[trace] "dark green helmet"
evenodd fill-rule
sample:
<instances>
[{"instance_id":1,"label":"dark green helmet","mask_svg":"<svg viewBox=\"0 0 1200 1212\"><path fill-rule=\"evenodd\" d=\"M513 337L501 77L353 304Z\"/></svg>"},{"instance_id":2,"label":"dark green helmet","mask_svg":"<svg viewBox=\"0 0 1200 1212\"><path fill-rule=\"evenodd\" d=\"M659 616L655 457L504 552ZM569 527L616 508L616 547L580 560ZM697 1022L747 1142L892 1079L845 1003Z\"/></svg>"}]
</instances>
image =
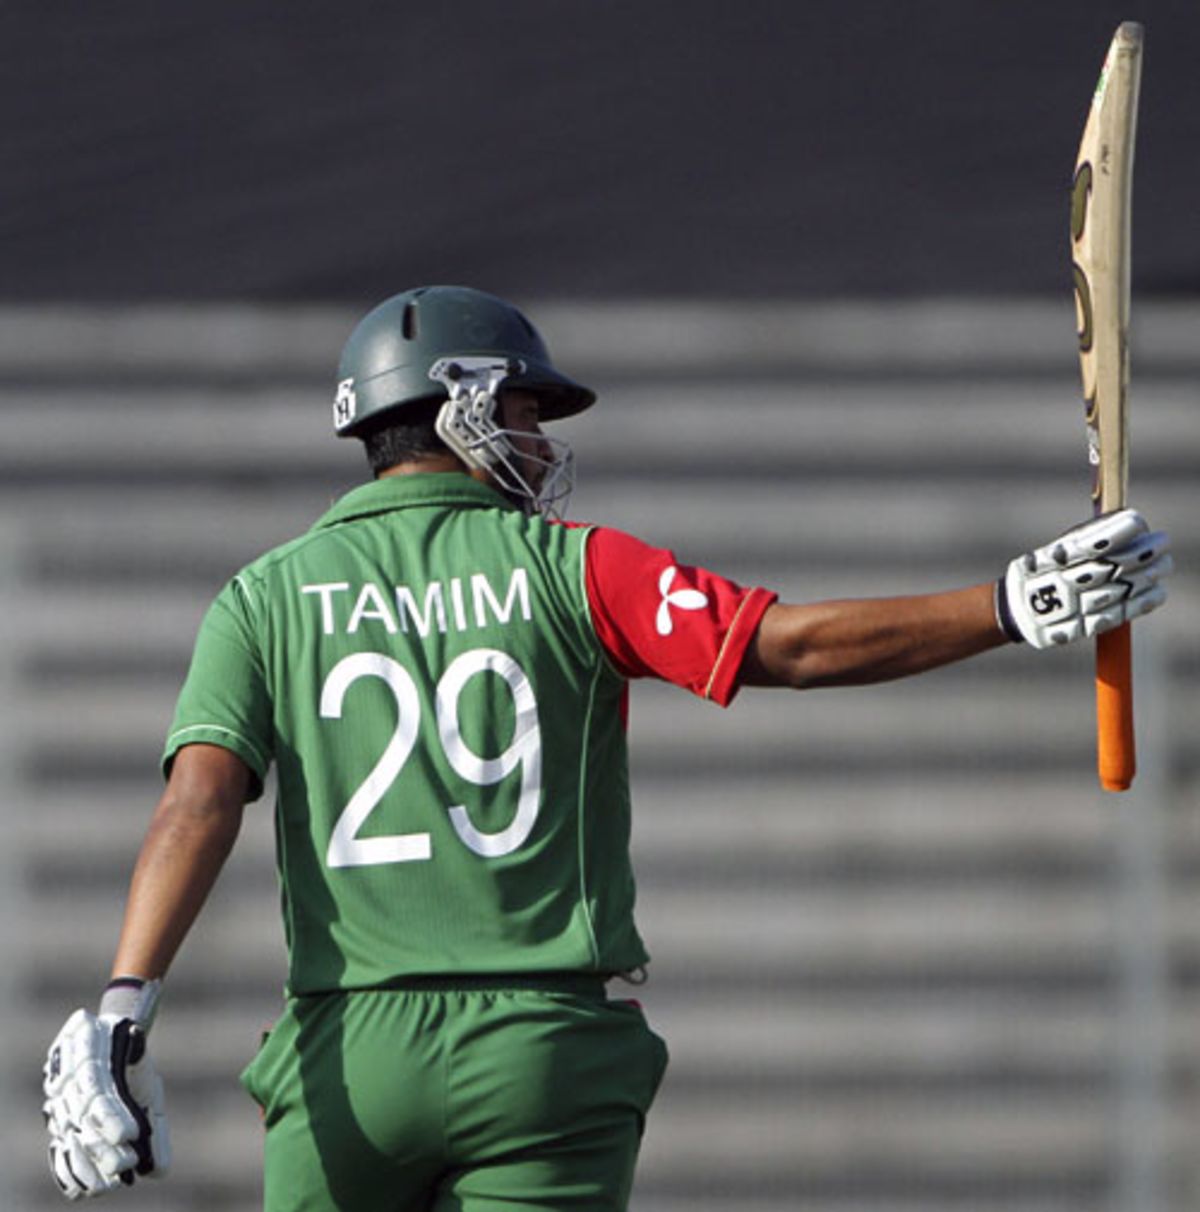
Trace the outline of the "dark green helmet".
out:
<instances>
[{"instance_id":1,"label":"dark green helmet","mask_svg":"<svg viewBox=\"0 0 1200 1212\"><path fill-rule=\"evenodd\" d=\"M342 352L333 419L338 436L358 436L365 421L413 403L448 399L447 387L429 376L430 369L442 359L485 355L512 363L513 373L504 379L504 386L525 389L539 396L541 420L553 420L578 413L592 404L596 394L557 371L538 332L519 310L495 296L466 287L436 286L412 289L389 298L366 315L353 331Z\"/></svg>"}]
</instances>

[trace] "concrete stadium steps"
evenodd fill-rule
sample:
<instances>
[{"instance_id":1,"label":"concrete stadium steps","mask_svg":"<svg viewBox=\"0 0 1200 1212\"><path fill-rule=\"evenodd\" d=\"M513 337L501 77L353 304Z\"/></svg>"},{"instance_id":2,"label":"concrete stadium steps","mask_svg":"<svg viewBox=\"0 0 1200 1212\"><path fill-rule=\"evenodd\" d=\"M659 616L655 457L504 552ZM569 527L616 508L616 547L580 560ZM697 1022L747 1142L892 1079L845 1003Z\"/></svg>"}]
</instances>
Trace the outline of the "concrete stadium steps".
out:
<instances>
[{"instance_id":1,"label":"concrete stadium steps","mask_svg":"<svg viewBox=\"0 0 1200 1212\"><path fill-rule=\"evenodd\" d=\"M751 985L739 989L685 996L679 990L655 999L650 1023L667 1037L672 1056L668 1079L672 1089L750 1095L755 1090L795 1086L808 1097L878 1093L889 1089L928 1094L939 1089L960 1093L1095 1089L1120 1042L1122 1027L1116 1007L1099 1003L1090 993L999 990L951 994L898 989L887 1006L866 1002L850 1006L828 992L769 999ZM246 1004L195 1004L171 987L155 1030L155 1060L181 1089L228 1089L255 1053L260 1031L272 1024L279 1006L266 998ZM1200 997L1183 997L1165 1026L1168 1057L1187 1068ZM13 1023L11 1043L35 1050L43 1043L44 1023ZM247 1032L247 1018L254 1016L256 1031Z\"/></svg>"},{"instance_id":2,"label":"concrete stadium steps","mask_svg":"<svg viewBox=\"0 0 1200 1212\"><path fill-rule=\"evenodd\" d=\"M717 374L735 365L773 374L796 368L842 374L868 370L889 375L1023 369L1043 373L1072 366L1074 317L1070 299L914 299L902 302L861 300L692 302L667 298L606 303L548 299L537 302L537 317L557 360L589 374ZM124 374L173 383L191 377L267 384L274 378L307 381L331 379L330 351L336 355L358 316L356 309L324 306L196 305L161 303L124 306L0 306L0 362L10 380L35 384L68 377L80 382ZM1141 372L1159 374L1195 368L1196 313L1193 301L1140 300L1133 333L1134 357Z\"/></svg>"},{"instance_id":3,"label":"concrete stadium steps","mask_svg":"<svg viewBox=\"0 0 1200 1212\"><path fill-rule=\"evenodd\" d=\"M1103 1086L1120 1027L1088 997L1067 1005L937 998L855 1011L799 1000L785 1010L739 998L721 1003L661 1006L653 1021L671 1040L673 1059L662 1110L651 1122L641 1184L651 1188L691 1187L698 1172L717 1173L722 1184L760 1184L764 1175L793 1188L853 1186L872 1175L893 1189L892 1199L914 1185L933 1192L985 1181L1055 1189L1074 1172L1079 1182L1104 1170L1111 1155L1114 1126ZM243 1015L171 1007L156 1030L156 1056L170 1079L172 1125L180 1160L172 1181L207 1188L213 1173L197 1157L220 1156L223 1179L251 1189L256 1183L260 1152L256 1118L232 1078L253 1054ZM1192 1048L1193 1001L1173 1024L1170 1058L1186 1058ZM19 1130L12 1144L33 1153L40 1145L35 1122ZM1194 1096L1183 1092L1181 1122L1194 1118Z\"/></svg>"},{"instance_id":4,"label":"concrete stadium steps","mask_svg":"<svg viewBox=\"0 0 1200 1212\"><path fill-rule=\"evenodd\" d=\"M1141 309L1135 351L1134 486L1152 516L1175 531L1179 567L1171 609L1138 635L1153 732L1140 738L1150 763L1129 805L1094 790L1090 654L1007 651L909 683L844 692L744 694L728 714L651 683L633 688L632 751L640 924L655 958L648 986L630 989L671 1045L674 1060L646 1135L637 1212L1000 1212L1086 1212L1116 1204L1131 1066L1162 1062L1165 1134L1153 1157L1175 1210L1200 1187L1191 1141L1200 1125L1200 841L1194 676L1200 664L1200 542L1191 523L1200 429L1193 423L1197 311L1162 305ZM39 1055L64 1014L104 981L134 851L160 787L155 765L196 627L211 596L242 562L305 528L363 473L358 447L327 439L328 402L338 347L355 319L342 309L50 309L0 312L0 512L5 560L0 589L10 646L0 765L9 795L5 957L13 1063L0 1069L8 1106L35 1106ZM621 526L747 582L771 584L792 600L926 590L994 576L1013 552L1087 512L1069 307L949 302L899 308L844 304L591 308L564 302L536 310L559 361L603 390L603 407L560 426L576 445L582 473L571 514ZM129 1206L175 1212L256 1207L259 1131L235 1078L277 1007L284 970L267 792L175 968L155 1047L168 1084L178 1161L172 1181L129 1193ZM24 1167L0 1193L0 1206L50 1212L36 1117L6 1113L3 1124ZM1140 929L1163 1006L1139 1018L1123 949ZM1159 845L1163 882L1140 901L1126 890L1132 867ZM1161 833L1131 859L1128 832L1139 814Z\"/></svg>"},{"instance_id":5,"label":"concrete stadium steps","mask_svg":"<svg viewBox=\"0 0 1200 1212\"><path fill-rule=\"evenodd\" d=\"M878 887L867 892L794 890L769 881L757 892L723 888L682 892L651 891L641 897L641 924L653 954L661 956L648 997L656 996L659 984L708 973L715 964L723 979L765 983L797 981L816 988L868 969L876 987L916 985L933 974L961 974L966 983L974 973L1015 980L1085 974L1099 981L1111 972L1116 933L1104 889L1070 890L988 887L979 890ZM228 974L281 972L278 954L282 941L276 898L244 887L214 898L207 908L205 925L188 942L189 957L201 956L214 981ZM51 949L66 970L83 970L103 940L115 941L122 903L109 890L73 892L61 885L57 894L39 907L38 921L27 930L28 944L43 952ZM1164 924L1171 937L1188 942L1193 963L1197 957L1192 924L1200 911L1200 893L1173 897Z\"/></svg>"},{"instance_id":6,"label":"concrete stadium steps","mask_svg":"<svg viewBox=\"0 0 1200 1212\"><path fill-rule=\"evenodd\" d=\"M755 738L758 762L773 766L809 749L841 744L852 751L942 748L952 745L981 758L991 745L1011 746L1011 737L1030 729L1029 687L1021 683L1002 683L991 689L985 706L979 704L978 682L940 683L936 691L909 687L902 693L865 695L845 710L857 723L856 731L847 737L841 712L833 715L810 694L803 702L784 702L782 692L745 696L728 718L713 710L685 711L676 704L664 705L658 686L635 695L638 733L632 750L637 754L703 754L705 742L720 745L728 733L730 718L736 718L738 729ZM16 739L34 751L42 739L53 747L61 744L55 725L73 712L89 714L87 732L65 738L77 750L117 748L128 735L165 737L175 700L152 689L152 693L119 685L33 689L13 726ZM1082 714L1067 710L1028 739L1035 749L1070 747ZM681 735L679 724L682 714L694 735ZM1070 693L1061 693L1062 706L1070 708ZM958 725L952 743L946 729ZM895 735L902 721L903 734Z\"/></svg>"},{"instance_id":7,"label":"concrete stadium steps","mask_svg":"<svg viewBox=\"0 0 1200 1212\"><path fill-rule=\"evenodd\" d=\"M615 389L602 415L586 415L563 422L562 431L577 437L587 464L630 465L638 474L651 468L675 475L719 466L734 448L740 465L838 477L864 468L894 478L931 466L960 480L1001 469L1020 479L1047 473L1066 476L1080 459L1080 416L1069 402L1073 381L1066 377L1013 379L982 383L964 378L925 383L869 379L849 383L807 379L766 383L687 381ZM88 394L86 411L79 411L78 388L29 392L0 384L0 399L12 412L2 465L8 474L28 480L41 471L98 477L115 472L141 477L191 474L215 463L227 478L261 471L267 451L289 464L273 474L321 473L337 463L328 446L325 409L312 408L297 418L297 404L312 404L312 392L283 388L214 395L212 388L94 387ZM1187 382L1171 379L1148 384L1138 404L1154 416L1154 428L1137 445L1138 466L1157 476L1185 473L1191 402ZM61 430L47 420L71 421L87 445L63 444ZM1021 401L1039 405L1039 424L1027 426ZM130 469L127 452L138 449L141 463ZM168 427L161 424L166 410L180 414Z\"/></svg>"},{"instance_id":8,"label":"concrete stadium steps","mask_svg":"<svg viewBox=\"0 0 1200 1212\"><path fill-rule=\"evenodd\" d=\"M991 866L1027 872L1030 878L1061 878L1070 863L1089 866L1109 860L1114 842L1113 817L1078 777L1037 773L1026 777L1024 794L982 786L970 774L944 778L929 790L910 782L884 788L865 778L852 783L834 778L807 778L801 793L791 771L760 776L750 797L740 776L709 777L680 795L676 778L652 773L639 779L633 829L639 867L652 867L660 880L719 866L734 873L765 862L810 879L824 871L829 879L851 878L856 864L871 879L890 863L921 870L973 876ZM149 776L127 784L106 785L87 794L49 789L37 799L37 811L12 821L11 830L31 852L31 862L86 866L108 851L126 853L143 831L160 783L151 771ZM248 808L238 852L270 856L271 784L261 801ZM1183 840L1185 855L1200 844L1195 836ZM56 848L67 837L74 845Z\"/></svg>"}]
</instances>

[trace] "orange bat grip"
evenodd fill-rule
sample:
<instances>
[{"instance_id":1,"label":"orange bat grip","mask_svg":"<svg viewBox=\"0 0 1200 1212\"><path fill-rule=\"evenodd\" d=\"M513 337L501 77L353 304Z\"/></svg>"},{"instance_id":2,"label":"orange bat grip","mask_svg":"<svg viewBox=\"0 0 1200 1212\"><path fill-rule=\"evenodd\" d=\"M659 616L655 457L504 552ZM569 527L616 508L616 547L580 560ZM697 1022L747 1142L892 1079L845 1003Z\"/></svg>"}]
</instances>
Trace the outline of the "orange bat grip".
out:
<instances>
[{"instance_id":1,"label":"orange bat grip","mask_svg":"<svg viewBox=\"0 0 1200 1212\"><path fill-rule=\"evenodd\" d=\"M1130 787L1136 770L1130 630L1130 624L1126 623L1115 629L1101 634L1096 638L1096 676L1098 769L1101 786L1107 791L1124 791Z\"/></svg>"}]
</instances>

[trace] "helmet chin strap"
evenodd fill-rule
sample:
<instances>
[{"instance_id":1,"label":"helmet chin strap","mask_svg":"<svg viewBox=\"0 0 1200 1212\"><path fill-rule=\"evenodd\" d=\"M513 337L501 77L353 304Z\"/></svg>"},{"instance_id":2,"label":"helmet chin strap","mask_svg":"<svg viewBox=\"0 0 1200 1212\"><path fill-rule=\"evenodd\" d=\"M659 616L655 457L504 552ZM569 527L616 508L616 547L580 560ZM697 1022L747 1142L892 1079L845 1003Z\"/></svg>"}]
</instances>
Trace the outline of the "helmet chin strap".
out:
<instances>
[{"instance_id":1,"label":"helmet chin strap","mask_svg":"<svg viewBox=\"0 0 1200 1212\"><path fill-rule=\"evenodd\" d=\"M538 444L549 449L550 458L520 452L512 440L530 436L518 431L504 428L497 424L498 394L507 378L523 373L526 365L518 359L503 360L493 357L467 355L439 359L429 368L428 377L444 386L449 397L440 409L435 422L436 433L467 466L487 471L499 488L529 512L559 518L574 484L574 458L567 442L539 435Z\"/></svg>"}]
</instances>

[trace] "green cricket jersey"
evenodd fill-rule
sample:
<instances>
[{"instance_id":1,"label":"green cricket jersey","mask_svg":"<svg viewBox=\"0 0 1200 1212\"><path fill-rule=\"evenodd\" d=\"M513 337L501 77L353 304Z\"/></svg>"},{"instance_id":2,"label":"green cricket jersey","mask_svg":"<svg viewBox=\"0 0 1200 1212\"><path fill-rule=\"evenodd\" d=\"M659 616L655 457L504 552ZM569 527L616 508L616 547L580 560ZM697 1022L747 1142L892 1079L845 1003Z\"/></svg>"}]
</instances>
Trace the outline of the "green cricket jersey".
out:
<instances>
[{"instance_id":1,"label":"green cricket jersey","mask_svg":"<svg viewBox=\"0 0 1200 1212\"><path fill-rule=\"evenodd\" d=\"M180 746L201 741L237 752L262 782L272 761L278 770L277 843L292 994L380 986L408 976L584 971L605 974L635 968L648 958L633 923L634 882L628 856L630 821L626 744L619 706L625 680L610 666L590 620L583 565L588 532L527 517L490 488L459 474L387 477L354 490L330 510L310 532L251 563L225 587L205 616L164 755L167 769Z\"/></svg>"}]
</instances>

